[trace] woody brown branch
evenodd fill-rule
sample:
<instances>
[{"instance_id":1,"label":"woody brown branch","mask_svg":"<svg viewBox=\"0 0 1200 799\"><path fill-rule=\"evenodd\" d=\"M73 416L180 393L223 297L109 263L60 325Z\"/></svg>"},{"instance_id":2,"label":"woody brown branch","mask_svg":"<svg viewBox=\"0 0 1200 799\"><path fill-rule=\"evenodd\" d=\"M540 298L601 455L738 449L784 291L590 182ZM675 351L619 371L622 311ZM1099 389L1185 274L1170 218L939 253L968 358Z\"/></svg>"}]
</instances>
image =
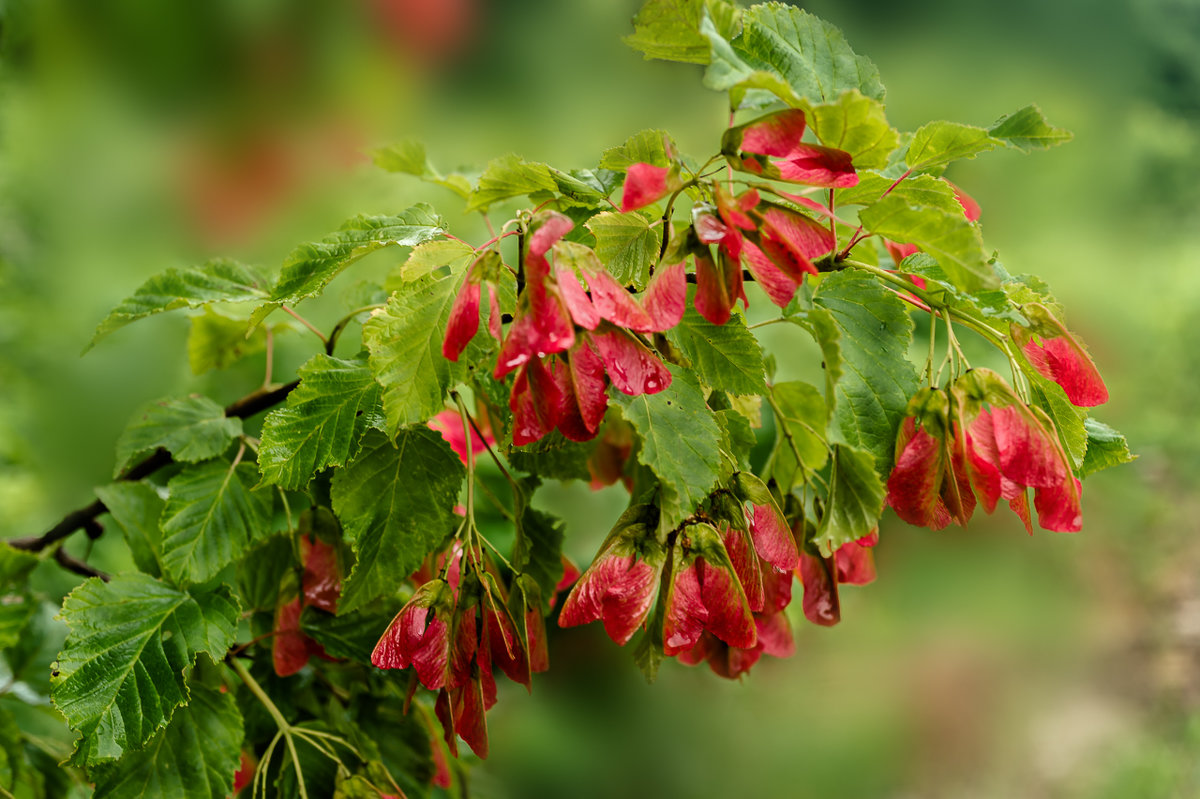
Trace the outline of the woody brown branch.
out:
<instances>
[{"instance_id":1,"label":"woody brown branch","mask_svg":"<svg viewBox=\"0 0 1200 799\"><path fill-rule=\"evenodd\" d=\"M43 550L83 528L107 510L103 502L98 499L88 505L68 513L56 524L41 536L11 539L6 543L15 548L35 552ZM235 401L224 409L224 416L232 418L249 418L282 402L298 384L297 380L273 389L266 390L260 389ZM135 464L118 479L122 481L137 481L175 462L170 453L160 448L144 459ZM65 559L74 561L60 549L55 557L60 564L72 571L89 576L103 576L85 564L80 564L87 572L82 571L75 567L75 563L64 562Z\"/></svg>"}]
</instances>

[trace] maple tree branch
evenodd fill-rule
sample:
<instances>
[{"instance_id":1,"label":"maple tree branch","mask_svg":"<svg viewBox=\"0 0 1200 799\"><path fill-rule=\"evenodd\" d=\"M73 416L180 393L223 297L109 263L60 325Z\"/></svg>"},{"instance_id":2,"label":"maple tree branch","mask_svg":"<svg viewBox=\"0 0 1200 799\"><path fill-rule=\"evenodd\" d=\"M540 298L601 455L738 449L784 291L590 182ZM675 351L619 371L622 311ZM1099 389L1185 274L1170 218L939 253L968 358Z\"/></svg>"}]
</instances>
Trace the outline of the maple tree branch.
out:
<instances>
[{"instance_id":1,"label":"maple tree branch","mask_svg":"<svg viewBox=\"0 0 1200 799\"><path fill-rule=\"evenodd\" d=\"M41 551L87 526L108 509L98 498L91 503L67 514L49 530L40 536L10 539L8 545L18 549L36 552ZM296 380L284 385L269 389L261 388L235 401L224 409L224 416L232 418L248 418L280 403L300 383ZM175 462L169 452L160 448L133 466L118 479L122 481L137 481ZM89 576L103 576L85 564L77 563L88 571L84 572L68 561L74 561L60 549L54 558L68 570Z\"/></svg>"},{"instance_id":2,"label":"maple tree branch","mask_svg":"<svg viewBox=\"0 0 1200 799\"><path fill-rule=\"evenodd\" d=\"M61 545L55 552L54 557L55 561L66 570L85 577L98 577L107 583L110 579L110 575L70 555Z\"/></svg>"}]
</instances>

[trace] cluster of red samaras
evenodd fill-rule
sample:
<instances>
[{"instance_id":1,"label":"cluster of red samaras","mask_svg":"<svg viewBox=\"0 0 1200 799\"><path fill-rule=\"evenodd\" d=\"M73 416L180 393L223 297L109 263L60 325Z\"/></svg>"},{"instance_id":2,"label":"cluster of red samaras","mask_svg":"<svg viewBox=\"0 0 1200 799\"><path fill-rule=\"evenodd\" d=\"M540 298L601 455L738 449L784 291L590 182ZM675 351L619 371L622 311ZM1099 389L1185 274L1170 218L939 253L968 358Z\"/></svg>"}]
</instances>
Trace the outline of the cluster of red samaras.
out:
<instances>
[{"instance_id":1,"label":"cluster of red samaras","mask_svg":"<svg viewBox=\"0 0 1200 799\"><path fill-rule=\"evenodd\" d=\"M562 608L558 623L566 628L600 619L611 638L623 646L646 624L658 594L662 621L660 642L663 653L691 666L706 662L715 673L733 679L745 673L765 654L788 657L795 648L785 609L791 603L793 575L800 577L804 590L803 612L813 622L827 626L839 622L838 584L867 584L876 577L871 548L878 541L875 534L846 545L828 559L799 549L795 535L765 484L744 472L710 498L706 522L685 525L662 543L657 531L658 509L639 504L627 509L583 576L564 558L564 575L556 591L574 585ZM371 660L379 668L413 669L415 681L438 693L434 704L450 752L456 754L456 736L461 736L476 754L486 758L488 745L485 714L498 700L493 667L529 688L532 674L548 667L543 609L537 584L527 574L516 575L507 593L490 559L482 552L467 554L457 542L412 576L417 590L380 637ZM665 569L670 575L666 590L659 591Z\"/></svg>"},{"instance_id":2,"label":"cluster of red samaras","mask_svg":"<svg viewBox=\"0 0 1200 799\"><path fill-rule=\"evenodd\" d=\"M443 728L445 742L451 754L457 755L457 736L461 736L478 756L487 757L488 748L485 714L498 700L493 665L515 682L531 687L531 674L549 668L540 588L528 574L516 575L510 591L506 593L491 561L478 550L467 553L457 541L448 552L443 553L412 577L418 589L383 633L372 654L372 664L383 669L413 668L418 682L437 693L435 711ZM578 577L578 571L565 560L562 587Z\"/></svg>"},{"instance_id":3,"label":"cluster of red samaras","mask_svg":"<svg viewBox=\"0 0 1200 799\"><path fill-rule=\"evenodd\" d=\"M1033 533L1027 490L1032 489L1040 527L1050 531L1073 532L1081 529L1080 484L1050 418L1039 408L1026 405L998 374L984 368L967 372L946 389L923 388L911 401L897 438L895 465L887 483L887 503L906 522L938 530L955 521L965 526L979 501L989 514L1003 498ZM1107 392L1096 374L1096 382L1063 385L1069 397L1096 397Z\"/></svg>"},{"instance_id":4,"label":"cluster of red samaras","mask_svg":"<svg viewBox=\"0 0 1200 799\"><path fill-rule=\"evenodd\" d=\"M575 442L594 439L607 408L607 385L631 396L656 393L668 387L673 376L663 362L647 345L642 336L666 331L679 323L687 302L686 258L692 256L695 267L695 308L709 323L727 323L737 300L747 303L743 285L743 263L775 304L786 307L806 274L818 273L811 259L830 251L837 243L829 230L795 209L763 200L754 189L734 197L718 183L712 184L714 203L696 205L690 227L671 252L679 261L658 268L639 298L616 281L589 248L561 241L574 225L566 216L550 210L537 214L528 229L522 259L524 283L507 335L502 333L496 287L503 273L495 250L487 250L471 265L451 309L443 344L443 356L456 361L479 330L483 286L488 286L488 331L502 344L493 377L500 379L515 371L509 404L513 417L513 443L517 446L537 441L555 428ZM783 111L731 131L739 169L816 186L850 186L858 181L847 153L800 142L805 121L801 111ZM640 163L629 166L624 184L622 210L628 213L658 200L682 186L675 168Z\"/></svg>"},{"instance_id":5,"label":"cluster of red samaras","mask_svg":"<svg viewBox=\"0 0 1200 799\"><path fill-rule=\"evenodd\" d=\"M691 666L707 662L714 673L732 679L745 673L765 654L784 658L794 651L793 636L784 610L792 600L792 576L800 577L804 592L803 611L812 622L827 626L840 621L837 584L867 584L876 577L871 548L877 541L876 533L844 546L828 559L797 546L797 536L764 483L749 473L739 473L730 485L712 494L703 521L688 523L671 535L665 548L657 533L657 510L652 506L634 505L623 515L565 601L558 622L566 628L600 620L611 639L624 646L649 618L661 619L661 645L663 653ZM660 635L655 622L646 634ZM652 617L656 593L659 611Z\"/></svg>"}]
</instances>

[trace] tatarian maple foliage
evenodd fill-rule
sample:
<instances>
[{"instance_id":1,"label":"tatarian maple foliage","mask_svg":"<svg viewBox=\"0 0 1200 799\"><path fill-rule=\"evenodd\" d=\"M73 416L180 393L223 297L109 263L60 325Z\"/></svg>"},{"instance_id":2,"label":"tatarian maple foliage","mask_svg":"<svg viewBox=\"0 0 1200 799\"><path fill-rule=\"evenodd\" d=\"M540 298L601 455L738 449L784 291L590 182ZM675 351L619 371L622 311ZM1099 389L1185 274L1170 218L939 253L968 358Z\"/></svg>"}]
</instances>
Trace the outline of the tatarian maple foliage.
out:
<instances>
[{"instance_id":1,"label":"tatarian maple foliage","mask_svg":"<svg viewBox=\"0 0 1200 799\"><path fill-rule=\"evenodd\" d=\"M97 340L133 321L177 308L204 309L193 323L231 327L206 360L225 365L245 356L247 334L274 348L267 317L313 298L370 251L410 247L401 264L369 286L381 303L349 307L291 383L275 384L273 348L262 386L226 408L205 397L168 398L143 408L118 441L115 480L43 537L13 541L7 555L18 601L41 552L106 513L127 533L134 571L86 581L65 597L60 617L68 629L50 695L78 739L72 759L102 798L132 796L122 773L225 774L208 793L221 799L235 780L257 798L274 789L299 794L312 758L336 770L336 795L424 796L430 784L457 790L467 776L458 741L483 758L489 754L488 710L498 701L497 672L530 690L549 661L554 629L598 622L652 679L667 657L740 679L765 655L784 658L798 649L792 619L828 627L841 621L840 588L888 578L874 562L881 529L899 521L939 530L1007 502L1026 529L1082 530L1081 477L1133 458L1120 434L1088 415L1109 396L1095 363L1043 282L1003 271L983 243L979 204L942 175L957 161L995 148L1038 149L1069 139L1031 106L986 128L935 121L905 136L888 124L878 72L831 27L796 7L775 4L743 10L724 0L648 0L631 42L651 55L708 64L705 83L729 94L731 117L706 161L682 155L663 131L643 131L605 152L594 168L566 170L505 155L474 178L439 173L414 141L380 151L381 166L453 190L486 217L491 239L471 244L424 202L392 216L358 216L321 241L298 246L274 277L226 259L153 277L99 325ZM562 554L568 529L535 499L542 482L582 480L628 503L583 573ZM1011 381L966 359L986 346L1012 367ZM775 379L780 372L821 375L820 385ZM150 696L141 675L159 675ZM58 557L76 572L96 570Z\"/></svg>"}]
</instances>

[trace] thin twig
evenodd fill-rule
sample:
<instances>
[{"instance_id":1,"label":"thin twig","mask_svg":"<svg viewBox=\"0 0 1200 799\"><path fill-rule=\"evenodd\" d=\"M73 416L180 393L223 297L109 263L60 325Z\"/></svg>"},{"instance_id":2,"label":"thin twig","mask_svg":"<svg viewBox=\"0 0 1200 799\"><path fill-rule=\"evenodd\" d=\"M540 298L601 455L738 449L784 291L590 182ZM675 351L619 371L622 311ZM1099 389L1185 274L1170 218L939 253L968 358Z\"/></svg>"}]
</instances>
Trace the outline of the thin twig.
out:
<instances>
[{"instance_id":1,"label":"thin twig","mask_svg":"<svg viewBox=\"0 0 1200 799\"><path fill-rule=\"evenodd\" d=\"M281 305L282 310L289 314L317 336L323 343L327 343L327 337L314 325L290 307L286 305Z\"/></svg>"},{"instance_id":2,"label":"thin twig","mask_svg":"<svg viewBox=\"0 0 1200 799\"><path fill-rule=\"evenodd\" d=\"M61 546L55 550L54 557L55 561L65 569L76 574L86 577L97 577L106 582L110 581L110 575L72 556L64 550Z\"/></svg>"},{"instance_id":3,"label":"thin twig","mask_svg":"<svg viewBox=\"0 0 1200 799\"><path fill-rule=\"evenodd\" d=\"M12 547L34 552L41 551L85 527L88 523L108 510L103 502L98 499L87 505L67 514L47 532L40 536L12 539L7 542ZM224 409L224 416L232 418L248 418L282 402L299 383L298 380L278 387L267 389L259 389L232 403ZM170 453L164 449L159 449L132 467L118 479L122 481L137 481L175 462Z\"/></svg>"}]
</instances>

